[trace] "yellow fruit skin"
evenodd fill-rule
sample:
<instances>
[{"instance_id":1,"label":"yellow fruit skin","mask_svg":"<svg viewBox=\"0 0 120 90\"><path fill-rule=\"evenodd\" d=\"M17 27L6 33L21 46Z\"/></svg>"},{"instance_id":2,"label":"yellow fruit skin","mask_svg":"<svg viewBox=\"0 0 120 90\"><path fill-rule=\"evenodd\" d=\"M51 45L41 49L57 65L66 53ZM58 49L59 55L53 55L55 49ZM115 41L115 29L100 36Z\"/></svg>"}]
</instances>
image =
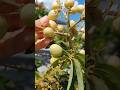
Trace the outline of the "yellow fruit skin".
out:
<instances>
[{"instance_id":1,"label":"yellow fruit skin","mask_svg":"<svg viewBox=\"0 0 120 90\"><path fill-rule=\"evenodd\" d=\"M60 5L56 2L54 2L52 6L52 9L59 9L60 7Z\"/></svg>"},{"instance_id":2,"label":"yellow fruit skin","mask_svg":"<svg viewBox=\"0 0 120 90\"><path fill-rule=\"evenodd\" d=\"M51 10L48 15L50 21L51 20L56 20L57 19L58 13L54 11L56 10Z\"/></svg>"},{"instance_id":3,"label":"yellow fruit skin","mask_svg":"<svg viewBox=\"0 0 120 90\"><path fill-rule=\"evenodd\" d=\"M77 8L77 12L82 13L85 9L85 5L78 5Z\"/></svg>"},{"instance_id":4,"label":"yellow fruit skin","mask_svg":"<svg viewBox=\"0 0 120 90\"><path fill-rule=\"evenodd\" d=\"M61 32L62 31L64 30L64 26L62 25L58 25L57 28L57 30Z\"/></svg>"},{"instance_id":5,"label":"yellow fruit skin","mask_svg":"<svg viewBox=\"0 0 120 90\"><path fill-rule=\"evenodd\" d=\"M57 58L61 56L62 56L63 49L58 45L56 44L52 44L50 47L50 52L53 57Z\"/></svg>"},{"instance_id":6,"label":"yellow fruit skin","mask_svg":"<svg viewBox=\"0 0 120 90\"><path fill-rule=\"evenodd\" d=\"M6 34L8 27L7 21L2 17L0 15L0 39Z\"/></svg>"},{"instance_id":7,"label":"yellow fruit skin","mask_svg":"<svg viewBox=\"0 0 120 90\"><path fill-rule=\"evenodd\" d=\"M57 25L55 21L51 20L49 22L50 27L54 29L58 26Z\"/></svg>"},{"instance_id":8,"label":"yellow fruit skin","mask_svg":"<svg viewBox=\"0 0 120 90\"><path fill-rule=\"evenodd\" d=\"M64 4L65 7L68 8L72 8L74 5L74 1L72 0L66 0Z\"/></svg>"},{"instance_id":9,"label":"yellow fruit skin","mask_svg":"<svg viewBox=\"0 0 120 90\"><path fill-rule=\"evenodd\" d=\"M54 30L52 28L48 27L46 28L45 28L43 32L46 37L52 37L50 38L54 37Z\"/></svg>"},{"instance_id":10,"label":"yellow fruit skin","mask_svg":"<svg viewBox=\"0 0 120 90\"><path fill-rule=\"evenodd\" d=\"M71 8L71 13L77 13L78 11L78 7L75 7L75 6Z\"/></svg>"}]
</instances>

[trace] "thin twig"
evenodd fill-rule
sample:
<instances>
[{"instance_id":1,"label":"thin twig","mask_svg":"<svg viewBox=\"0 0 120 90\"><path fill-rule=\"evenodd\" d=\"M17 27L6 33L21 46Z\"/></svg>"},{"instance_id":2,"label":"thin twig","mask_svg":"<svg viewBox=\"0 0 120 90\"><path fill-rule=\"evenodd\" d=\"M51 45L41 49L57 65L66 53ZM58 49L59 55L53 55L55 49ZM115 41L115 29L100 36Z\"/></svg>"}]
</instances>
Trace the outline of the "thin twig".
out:
<instances>
[{"instance_id":1,"label":"thin twig","mask_svg":"<svg viewBox=\"0 0 120 90\"><path fill-rule=\"evenodd\" d=\"M83 18L79 18L81 19L79 20L71 27L68 29L70 30L74 27L79 23L81 23L79 22L83 20Z\"/></svg>"},{"instance_id":2,"label":"thin twig","mask_svg":"<svg viewBox=\"0 0 120 90\"><path fill-rule=\"evenodd\" d=\"M56 32L54 33L62 36L70 36L69 33L66 33Z\"/></svg>"}]
</instances>

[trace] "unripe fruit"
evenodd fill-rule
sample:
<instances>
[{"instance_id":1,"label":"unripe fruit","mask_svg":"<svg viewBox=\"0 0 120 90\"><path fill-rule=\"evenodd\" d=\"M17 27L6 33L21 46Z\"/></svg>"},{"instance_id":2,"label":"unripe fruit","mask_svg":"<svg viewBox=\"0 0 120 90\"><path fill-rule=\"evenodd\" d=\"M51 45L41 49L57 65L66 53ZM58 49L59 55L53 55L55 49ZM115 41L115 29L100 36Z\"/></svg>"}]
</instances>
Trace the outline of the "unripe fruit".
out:
<instances>
[{"instance_id":1,"label":"unripe fruit","mask_svg":"<svg viewBox=\"0 0 120 90\"><path fill-rule=\"evenodd\" d=\"M52 9L59 9L60 7L60 5L56 2L54 2L52 6Z\"/></svg>"},{"instance_id":2,"label":"unripe fruit","mask_svg":"<svg viewBox=\"0 0 120 90\"><path fill-rule=\"evenodd\" d=\"M2 17L0 15L0 39L6 34L8 27L7 21Z\"/></svg>"},{"instance_id":3,"label":"unripe fruit","mask_svg":"<svg viewBox=\"0 0 120 90\"><path fill-rule=\"evenodd\" d=\"M51 10L48 15L50 21L51 20L56 20L58 15L58 13L53 10Z\"/></svg>"},{"instance_id":4,"label":"unripe fruit","mask_svg":"<svg viewBox=\"0 0 120 90\"><path fill-rule=\"evenodd\" d=\"M81 13L85 10L85 5L79 5L77 6L77 10L80 14Z\"/></svg>"},{"instance_id":5,"label":"unripe fruit","mask_svg":"<svg viewBox=\"0 0 120 90\"><path fill-rule=\"evenodd\" d=\"M50 62L51 64L55 62L57 59L58 58L51 57Z\"/></svg>"},{"instance_id":6,"label":"unripe fruit","mask_svg":"<svg viewBox=\"0 0 120 90\"><path fill-rule=\"evenodd\" d=\"M59 24L58 26L57 24L57 30L60 32L64 30L64 26Z\"/></svg>"},{"instance_id":7,"label":"unripe fruit","mask_svg":"<svg viewBox=\"0 0 120 90\"><path fill-rule=\"evenodd\" d=\"M52 37L50 38L54 37L54 30L52 28L48 27L46 28L45 28L43 32L46 37Z\"/></svg>"},{"instance_id":8,"label":"unripe fruit","mask_svg":"<svg viewBox=\"0 0 120 90\"><path fill-rule=\"evenodd\" d=\"M80 53L84 55L85 54L85 50L83 48L82 50L81 48Z\"/></svg>"},{"instance_id":9,"label":"unripe fruit","mask_svg":"<svg viewBox=\"0 0 120 90\"><path fill-rule=\"evenodd\" d=\"M21 20L22 20L24 24L31 27L32 26L34 26L35 16L34 8L35 8L34 4L28 3L30 4L25 5L22 9L20 13Z\"/></svg>"},{"instance_id":10,"label":"unripe fruit","mask_svg":"<svg viewBox=\"0 0 120 90\"><path fill-rule=\"evenodd\" d=\"M56 58L62 56L63 49L62 48L62 47L56 44L52 44L50 47L50 52L52 56Z\"/></svg>"},{"instance_id":11,"label":"unripe fruit","mask_svg":"<svg viewBox=\"0 0 120 90\"><path fill-rule=\"evenodd\" d=\"M57 25L55 21L51 20L49 22L50 28L51 26L54 30L57 26Z\"/></svg>"},{"instance_id":12,"label":"unripe fruit","mask_svg":"<svg viewBox=\"0 0 120 90\"><path fill-rule=\"evenodd\" d=\"M70 27L72 27L77 23L73 20L71 20L70 23Z\"/></svg>"},{"instance_id":13,"label":"unripe fruit","mask_svg":"<svg viewBox=\"0 0 120 90\"><path fill-rule=\"evenodd\" d=\"M72 8L74 5L74 1L72 0L66 0L64 4L66 8Z\"/></svg>"}]
</instances>

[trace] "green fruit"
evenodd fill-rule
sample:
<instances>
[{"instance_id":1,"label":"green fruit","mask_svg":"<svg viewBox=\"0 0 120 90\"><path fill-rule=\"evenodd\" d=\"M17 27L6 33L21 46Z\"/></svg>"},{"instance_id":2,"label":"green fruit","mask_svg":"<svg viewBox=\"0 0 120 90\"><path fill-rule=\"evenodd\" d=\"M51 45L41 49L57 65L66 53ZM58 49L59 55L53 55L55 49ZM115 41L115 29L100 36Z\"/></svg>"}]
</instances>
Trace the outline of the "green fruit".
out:
<instances>
[{"instance_id":1,"label":"green fruit","mask_svg":"<svg viewBox=\"0 0 120 90\"><path fill-rule=\"evenodd\" d=\"M35 16L35 5L30 3L26 5L21 9L20 15L21 19L25 25L30 27L33 26L34 26Z\"/></svg>"},{"instance_id":2,"label":"green fruit","mask_svg":"<svg viewBox=\"0 0 120 90\"><path fill-rule=\"evenodd\" d=\"M45 28L43 32L46 37L54 37L54 30L52 28L48 27L46 28Z\"/></svg>"},{"instance_id":3,"label":"green fruit","mask_svg":"<svg viewBox=\"0 0 120 90\"><path fill-rule=\"evenodd\" d=\"M6 34L8 27L7 21L5 20L6 19L0 16L0 39Z\"/></svg>"},{"instance_id":4,"label":"green fruit","mask_svg":"<svg viewBox=\"0 0 120 90\"><path fill-rule=\"evenodd\" d=\"M56 58L62 56L63 49L62 48L62 47L56 44L52 44L50 47L50 52L52 56Z\"/></svg>"}]
</instances>

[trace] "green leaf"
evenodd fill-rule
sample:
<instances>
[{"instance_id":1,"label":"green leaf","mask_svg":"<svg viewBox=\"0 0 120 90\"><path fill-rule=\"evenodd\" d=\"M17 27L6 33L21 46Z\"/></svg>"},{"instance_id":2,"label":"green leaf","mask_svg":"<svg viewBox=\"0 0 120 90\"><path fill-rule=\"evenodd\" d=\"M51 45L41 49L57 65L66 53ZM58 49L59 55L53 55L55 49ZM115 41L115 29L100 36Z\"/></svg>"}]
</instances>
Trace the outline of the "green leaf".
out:
<instances>
[{"instance_id":1,"label":"green leaf","mask_svg":"<svg viewBox=\"0 0 120 90\"><path fill-rule=\"evenodd\" d=\"M73 75L73 68L74 70L73 66L73 62L71 60L71 67L69 79L68 83L67 90L71 90L70 89L72 83Z\"/></svg>"},{"instance_id":2,"label":"green leaf","mask_svg":"<svg viewBox=\"0 0 120 90\"><path fill-rule=\"evenodd\" d=\"M76 72L78 83L78 90L84 90L84 84L83 80L82 67L79 61L80 60L74 59L74 64Z\"/></svg>"}]
</instances>

